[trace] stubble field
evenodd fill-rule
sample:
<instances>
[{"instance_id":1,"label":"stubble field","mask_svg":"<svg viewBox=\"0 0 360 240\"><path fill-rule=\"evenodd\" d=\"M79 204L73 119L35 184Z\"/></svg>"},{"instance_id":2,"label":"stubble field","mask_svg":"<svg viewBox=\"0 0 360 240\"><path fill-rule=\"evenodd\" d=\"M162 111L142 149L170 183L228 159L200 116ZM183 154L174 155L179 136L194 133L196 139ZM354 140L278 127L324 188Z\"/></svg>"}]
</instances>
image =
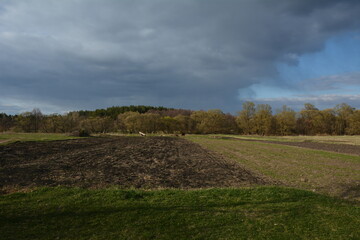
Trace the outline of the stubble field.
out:
<instances>
[{"instance_id":1,"label":"stubble field","mask_svg":"<svg viewBox=\"0 0 360 240\"><path fill-rule=\"evenodd\" d=\"M242 166L264 176L266 176L273 180L280 182L284 185L314 191L333 196L355 200L360 200L360 146L346 144L300 141L283 141L270 140L266 138L248 139L241 139L232 137L212 136L191 136L190 139L204 147L220 154L226 158L235 160Z\"/></svg>"}]
</instances>

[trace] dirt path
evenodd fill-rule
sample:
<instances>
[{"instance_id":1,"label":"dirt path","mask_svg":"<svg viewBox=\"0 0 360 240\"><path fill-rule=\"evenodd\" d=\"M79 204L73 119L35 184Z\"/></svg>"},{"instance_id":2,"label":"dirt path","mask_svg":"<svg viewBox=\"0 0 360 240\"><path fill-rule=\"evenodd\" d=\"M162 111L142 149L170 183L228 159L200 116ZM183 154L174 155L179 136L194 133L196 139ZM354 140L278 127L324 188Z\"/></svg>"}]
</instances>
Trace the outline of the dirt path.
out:
<instances>
[{"instance_id":1,"label":"dirt path","mask_svg":"<svg viewBox=\"0 0 360 240\"><path fill-rule=\"evenodd\" d=\"M248 139L244 139L232 137L222 137L220 138L227 139L234 139L244 141L253 141L260 142L277 144L293 146L312 149L319 150L334 152L348 154L359 156L360 156L360 145L340 144L325 143L313 142L292 142L274 141L262 140Z\"/></svg>"},{"instance_id":2,"label":"dirt path","mask_svg":"<svg viewBox=\"0 0 360 240\"><path fill-rule=\"evenodd\" d=\"M240 167L236 162L222 158L218 155L204 149L199 145L181 138L157 137L109 137L47 142L21 142L0 146L0 189L5 192L38 186L55 186L59 185L87 187L93 188L114 185L126 187L147 188L193 188L214 187L247 186L255 184L266 184L265 180Z\"/></svg>"},{"instance_id":3,"label":"dirt path","mask_svg":"<svg viewBox=\"0 0 360 240\"><path fill-rule=\"evenodd\" d=\"M282 144L285 145L300 147L312 149L327 151L341 153L355 155L360 156L360 146L345 144L330 144L326 143L310 142L285 142L269 141L265 141L268 143Z\"/></svg>"}]
</instances>

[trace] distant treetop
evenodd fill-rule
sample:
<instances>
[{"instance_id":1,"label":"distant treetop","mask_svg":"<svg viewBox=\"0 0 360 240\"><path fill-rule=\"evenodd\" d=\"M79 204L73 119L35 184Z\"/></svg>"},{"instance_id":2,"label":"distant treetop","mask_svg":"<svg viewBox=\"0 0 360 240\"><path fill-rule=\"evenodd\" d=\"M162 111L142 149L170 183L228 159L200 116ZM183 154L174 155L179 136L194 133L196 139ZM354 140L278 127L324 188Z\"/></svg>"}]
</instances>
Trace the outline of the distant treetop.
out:
<instances>
[{"instance_id":1,"label":"distant treetop","mask_svg":"<svg viewBox=\"0 0 360 240\"><path fill-rule=\"evenodd\" d=\"M80 116L89 117L110 117L114 119L116 119L119 114L127 112L132 112L145 113L150 111L159 111L159 112L163 111L167 111L174 110L173 108L168 108L160 106L159 107L149 106L139 105L137 106L132 105L128 106L115 106L104 109L97 109L92 111L88 110L84 110L76 111L74 112L78 112Z\"/></svg>"}]
</instances>

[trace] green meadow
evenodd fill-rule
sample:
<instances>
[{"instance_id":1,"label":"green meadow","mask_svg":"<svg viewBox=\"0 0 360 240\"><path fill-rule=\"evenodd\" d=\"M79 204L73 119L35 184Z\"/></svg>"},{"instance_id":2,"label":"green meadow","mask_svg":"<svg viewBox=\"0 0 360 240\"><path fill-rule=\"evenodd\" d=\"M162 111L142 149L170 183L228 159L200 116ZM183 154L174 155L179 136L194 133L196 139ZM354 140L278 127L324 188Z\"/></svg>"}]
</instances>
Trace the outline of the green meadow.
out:
<instances>
[{"instance_id":1,"label":"green meadow","mask_svg":"<svg viewBox=\"0 0 360 240\"><path fill-rule=\"evenodd\" d=\"M0 225L1 239L116 239L360 239L360 208L347 202L307 191L276 187L260 187L258 188L229 189L179 190L155 190L151 191L137 190L106 189L100 190L87 190L75 188L45 188L26 193L16 193L8 195L0 196Z\"/></svg>"},{"instance_id":2,"label":"green meadow","mask_svg":"<svg viewBox=\"0 0 360 240\"><path fill-rule=\"evenodd\" d=\"M65 134L53 133L0 133L0 144L7 144L18 141L48 141L61 140L74 139L77 137L72 137Z\"/></svg>"}]
</instances>

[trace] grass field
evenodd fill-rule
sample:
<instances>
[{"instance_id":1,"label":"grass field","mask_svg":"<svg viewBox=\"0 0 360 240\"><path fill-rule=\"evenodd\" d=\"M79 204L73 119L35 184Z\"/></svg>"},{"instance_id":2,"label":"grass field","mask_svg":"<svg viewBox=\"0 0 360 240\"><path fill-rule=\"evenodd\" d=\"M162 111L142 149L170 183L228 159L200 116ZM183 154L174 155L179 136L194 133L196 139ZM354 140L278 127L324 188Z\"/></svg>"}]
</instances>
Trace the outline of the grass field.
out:
<instances>
[{"instance_id":1,"label":"grass field","mask_svg":"<svg viewBox=\"0 0 360 240\"><path fill-rule=\"evenodd\" d=\"M59 134L39 133L0 133L0 144L6 144L17 141L48 141L59 140L74 139L77 137L72 137L68 136L65 134Z\"/></svg>"},{"instance_id":2,"label":"grass field","mask_svg":"<svg viewBox=\"0 0 360 240\"><path fill-rule=\"evenodd\" d=\"M103 190L89 190L58 188L47 188L28 193L22 193L0 196L0 225L1 239L129 239L360 239L360 208L347 203L307 191L274 187L262 187L249 189L215 189L187 191L183 190L156 190L152 191L107 189Z\"/></svg>"},{"instance_id":3,"label":"grass field","mask_svg":"<svg viewBox=\"0 0 360 240\"><path fill-rule=\"evenodd\" d=\"M360 199L358 195L360 179L360 157L356 156L295 147L289 146L252 141L241 141L237 139L228 139L214 138L211 136L200 136L195 135L186 137L206 148L221 154L226 157L236 161L246 168L255 172L293 187L298 187L304 189L312 190L336 196L355 199Z\"/></svg>"}]
</instances>

